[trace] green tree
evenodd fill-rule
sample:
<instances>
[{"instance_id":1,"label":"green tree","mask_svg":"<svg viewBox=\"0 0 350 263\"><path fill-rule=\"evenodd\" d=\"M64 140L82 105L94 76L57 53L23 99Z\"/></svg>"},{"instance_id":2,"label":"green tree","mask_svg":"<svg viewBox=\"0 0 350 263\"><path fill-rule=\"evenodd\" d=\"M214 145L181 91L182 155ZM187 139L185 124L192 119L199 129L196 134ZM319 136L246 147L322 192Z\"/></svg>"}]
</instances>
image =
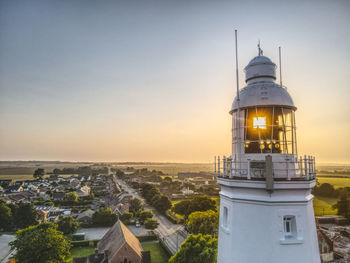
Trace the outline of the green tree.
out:
<instances>
[{"instance_id":1,"label":"green tree","mask_svg":"<svg viewBox=\"0 0 350 263\"><path fill-rule=\"evenodd\" d=\"M157 220L150 218L149 218L145 220L144 225L145 223L145 227L146 229L150 229L152 230L158 227L159 223Z\"/></svg>"},{"instance_id":2,"label":"green tree","mask_svg":"<svg viewBox=\"0 0 350 263\"><path fill-rule=\"evenodd\" d=\"M45 170L41 168L39 168L35 170L33 174L33 177L36 179L42 179L45 174Z\"/></svg>"},{"instance_id":3,"label":"green tree","mask_svg":"<svg viewBox=\"0 0 350 263\"><path fill-rule=\"evenodd\" d=\"M66 235L72 234L76 232L79 228L80 227L80 223L77 220L70 216L69 216L62 218L58 223L58 230L62 232Z\"/></svg>"},{"instance_id":4,"label":"green tree","mask_svg":"<svg viewBox=\"0 0 350 263\"><path fill-rule=\"evenodd\" d=\"M175 204L174 203L173 210L174 212L181 215L184 215L186 219L187 219L189 215L190 215L192 211L191 206L191 200L184 200L179 202Z\"/></svg>"},{"instance_id":5,"label":"green tree","mask_svg":"<svg viewBox=\"0 0 350 263\"><path fill-rule=\"evenodd\" d=\"M347 197L348 196L343 195L338 201L336 205L336 207L338 210L338 215L341 215L349 219L350 217L350 202Z\"/></svg>"},{"instance_id":6,"label":"green tree","mask_svg":"<svg viewBox=\"0 0 350 263\"><path fill-rule=\"evenodd\" d=\"M142 209L142 201L138 198L132 198L130 201L130 206L129 210L135 214L140 210Z\"/></svg>"},{"instance_id":7,"label":"green tree","mask_svg":"<svg viewBox=\"0 0 350 263\"><path fill-rule=\"evenodd\" d=\"M69 193L65 193L64 200L68 201L75 202L78 200L78 194L77 196L76 192L67 192Z\"/></svg>"},{"instance_id":8,"label":"green tree","mask_svg":"<svg viewBox=\"0 0 350 263\"><path fill-rule=\"evenodd\" d=\"M11 225L12 217L12 212L10 208L6 203L6 202L1 199L0 200L0 229L7 230L9 230Z\"/></svg>"},{"instance_id":9,"label":"green tree","mask_svg":"<svg viewBox=\"0 0 350 263\"><path fill-rule=\"evenodd\" d=\"M55 263L60 263L66 262L66 258L70 255L70 244L60 231L57 230L57 226L52 224L44 224L46 223L35 226L31 226L27 228L17 231L16 236L16 240L10 243L12 249L16 249L16 253L15 258L17 263L48 263L46 262Z\"/></svg>"},{"instance_id":10,"label":"green tree","mask_svg":"<svg viewBox=\"0 0 350 263\"><path fill-rule=\"evenodd\" d=\"M121 217L119 217L122 222L127 225L129 225L131 221L131 220L133 217L133 213L129 212L125 212L121 215L119 216Z\"/></svg>"},{"instance_id":11,"label":"green tree","mask_svg":"<svg viewBox=\"0 0 350 263\"><path fill-rule=\"evenodd\" d=\"M35 208L34 208L33 204L29 203L22 203L20 204L19 204L15 211L14 219L13 220L15 224L18 228L25 228L29 226L37 225L39 223L38 220L39 215Z\"/></svg>"},{"instance_id":12,"label":"green tree","mask_svg":"<svg viewBox=\"0 0 350 263\"><path fill-rule=\"evenodd\" d=\"M160 199L155 202L154 206L159 212L164 213L169 209L171 208L172 204L168 197L165 195L161 195Z\"/></svg>"},{"instance_id":13,"label":"green tree","mask_svg":"<svg viewBox=\"0 0 350 263\"><path fill-rule=\"evenodd\" d=\"M202 234L207 235L205 234L215 235L218 230L219 217L218 213L211 210L210 210L203 212L199 211L191 213L189 216L187 224L188 224L188 228L192 233L197 234Z\"/></svg>"},{"instance_id":14,"label":"green tree","mask_svg":"<svg viewBox=\"0 0 350 263\"><path fill-rule=\"evenodd\" d=\"M201 235L203 234L195 235L191 234L185 241L181 246L180 250L176 252L176 254L169 259L169 263L216 263L217 251L217 239L209 235Z\"/></svg>"},{"instance_id":15,"label":"green tree","mask_svg":"<svg viewBox=\"0 0 350 263\"><path fill-rule=\"evenodd\" d=\"M144 223L146 219L154 217L153 216L153 212L150 210L142 210L144 211L139 211L139 213L137 213L137 217L139 220L142 225Z\"/></svg>"},{"instance_id":16,"label":"green tree","mask_svg":"<svg viewBox=\"0 0 350 263\"><path fill-rule=\"evenodd\" d=\"M156 186L150 184L144 183L141 186L141 192L143 197L150 203L153 197L157 195L160 195L160 191L159 190Z\"/></svg>"},{"instance_id":17,"label":"green tree","mask_svg":"<svg viewBox=\"0 0 350 263\"><path fill-rule=\"evenodd\" d=\"M111 226L118 220L118 216L112 212L113 211L109 208L101 208L95 212L92 217L92 221L95 226L101 226L105 227L107 226Z\"/></svg>"},{"instance_id":18,"label":"green tree","mask_svg":"<svg viewBox=\"0 0 350 263\"><path fill-rule=\"evenodd\" d=\"M215 200L206 196L197 196L191 200L184 200L175 204L173 210L177 213L185 216L186 220L190 214L197 211L204 211L211 210L216 211L216 204Z\"/></svg>"}]
</instances>

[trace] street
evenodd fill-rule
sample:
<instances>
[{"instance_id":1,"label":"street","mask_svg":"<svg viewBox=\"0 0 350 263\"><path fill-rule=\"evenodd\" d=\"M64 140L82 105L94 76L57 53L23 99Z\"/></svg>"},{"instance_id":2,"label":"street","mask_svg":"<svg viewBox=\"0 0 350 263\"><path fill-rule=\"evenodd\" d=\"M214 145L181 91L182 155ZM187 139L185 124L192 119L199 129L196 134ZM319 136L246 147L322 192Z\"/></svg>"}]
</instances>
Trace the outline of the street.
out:
<instances>
[{"instance_id":1,"label":"street","mask_svg":"<svg viewBox=\"0 0 350 263\"><path fill-rule=\"evenodd\" d=\"M172 253L175 254L179 249L181 245L185 240L187 238L187 234L185 230L183 225L178 225L174 224L162 215L154 208L146 203L146 201L140 196L136 190L130 187L122 180L118 178L114 175L115 179L122 188L134 197L141 199L144 204L144 208L151 210L154 214L154 218L158 220L159 226L155 229L155 233L162 239Z\"/></svg>"}]
</instances>

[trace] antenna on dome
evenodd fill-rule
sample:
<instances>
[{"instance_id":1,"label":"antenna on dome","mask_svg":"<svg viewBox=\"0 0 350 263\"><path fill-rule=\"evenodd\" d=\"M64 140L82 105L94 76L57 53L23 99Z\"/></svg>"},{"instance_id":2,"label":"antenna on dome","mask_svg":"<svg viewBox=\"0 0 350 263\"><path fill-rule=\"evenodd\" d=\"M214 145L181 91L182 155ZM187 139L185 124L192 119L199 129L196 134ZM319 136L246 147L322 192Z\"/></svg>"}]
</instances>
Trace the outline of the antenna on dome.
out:
<instances>
[{"instance_id":1,"label":"antenna on dome","mask_svg":"<svg viewBox=\"0 0 350 263\"><path fill-rule=\"evenodd\" d=\"M239 82L238 65L238 55L237 38L237 30L235 30L235 49L236 59L235 57L236 63L236 82L237 96L238 106L239 104L240 99L239 96Z\"/></svg>"},{"instance_id":2,"label":"antenna on dome","mask_svg":"<svg viewBox=\"0 0 350 263\"><path fill-rule=\"evenodd\" d=\"M258 46L257 44L258 48L258 54L259 56L263 55L263 50L261 49L260 42L260 38L258 41Z\"/></svg>"},{"instance_id":3,"label":"antenna on dome","mask_svg":"<svg viewBox=\"0 0 350 263\"><path fill-rule=\"evenodd\" d=\"M281 46L279 46L279 64L280 78L280 86L283 87L282 84L282 74L281 59Z\"/></svg>"},{"instance_id":4,"label":"antenna on dome","mask_svg":"<svg viewBox=\"0 0 350 263\"><path fill-rule=\"evenodd\" d=\"M238 53L237 34L237 30L235 30L235 44L236 64L236 81L237 97L237 101L236 124L235 124L237 131L237 141L238 145L237 150L235 156L235 168L237 168L236 165L237 165L236 161L239 159L236 157L239 157L241 152L241 145L240 126L240 106L239 87L239 82L238 63ZM230 168L232 174L232 161L231 163L231 167ZM239 164L239 169L240 167L240 162Z\"/></svg>"}]
</instances>

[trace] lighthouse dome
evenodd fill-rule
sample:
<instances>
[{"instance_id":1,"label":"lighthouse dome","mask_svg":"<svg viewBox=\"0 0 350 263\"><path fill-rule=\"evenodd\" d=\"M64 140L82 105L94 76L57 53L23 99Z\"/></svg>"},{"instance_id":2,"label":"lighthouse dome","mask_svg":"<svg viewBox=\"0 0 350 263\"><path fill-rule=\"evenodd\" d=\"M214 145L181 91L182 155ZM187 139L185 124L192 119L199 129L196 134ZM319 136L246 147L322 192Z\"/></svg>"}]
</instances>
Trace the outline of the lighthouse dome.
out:
<instances>
[{"instance_id":1,"label":"lighthouse dome","mask_svg":"<svg viewBox=\"0 0 350 263\"><path fill-rule=\"evenodd\" d=\"M253 80L256 81L259 81L259 79L266 78L271 80L272 81L276 79L276 66L269 58L265 56L260 55L255 57L248 63L249 64L245 67L246 79L247 84Z\"/></svg>"},{"instance_id":2,"label":"lighthouse dome","mask_svg":"<svg viewBox=\"0 0 350 263\"><path fill-rule=\"evenodd\" d=\"M276 66L269 58L265 56L260 55L253 58L248 64L245 69L247 86L239 91L239 96L240 100L238 105L237 97L234 99L230 113L238 109L238 107L243 108L259 106L282 106L296 110L296 108L292 99L292 98L286 89L274 82L276 78L275 72Z\"/></svg>"}]
</instances>

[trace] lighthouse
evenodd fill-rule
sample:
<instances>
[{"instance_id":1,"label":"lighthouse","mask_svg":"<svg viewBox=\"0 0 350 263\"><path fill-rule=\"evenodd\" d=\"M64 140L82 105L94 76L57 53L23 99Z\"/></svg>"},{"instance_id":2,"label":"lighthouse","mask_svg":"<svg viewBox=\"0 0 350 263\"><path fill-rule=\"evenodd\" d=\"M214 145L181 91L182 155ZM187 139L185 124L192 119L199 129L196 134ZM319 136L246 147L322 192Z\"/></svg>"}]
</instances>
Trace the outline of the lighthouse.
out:
<instances>
[{"instance_id":1,"label":"lighthouse","mask_svg":"<svg viewBox=\"0 0 350 263\"><path fill-rule=\"evenodd\" d=\"M311 156L298 157L295 113L297 109L291 97L286 88L276 82L276 65L267 57L263 55L259 46L258 55L251 60L245 68L245 78L246 86L238 92L233 102L230 112L232 116L232 155L215 157L215 172L217 176L217 182L221 185L220 198L220 210L217 263L320 263L320 259L311 190L316 185L315 172L315 158Z\"/></svg>"}]
</instances>

